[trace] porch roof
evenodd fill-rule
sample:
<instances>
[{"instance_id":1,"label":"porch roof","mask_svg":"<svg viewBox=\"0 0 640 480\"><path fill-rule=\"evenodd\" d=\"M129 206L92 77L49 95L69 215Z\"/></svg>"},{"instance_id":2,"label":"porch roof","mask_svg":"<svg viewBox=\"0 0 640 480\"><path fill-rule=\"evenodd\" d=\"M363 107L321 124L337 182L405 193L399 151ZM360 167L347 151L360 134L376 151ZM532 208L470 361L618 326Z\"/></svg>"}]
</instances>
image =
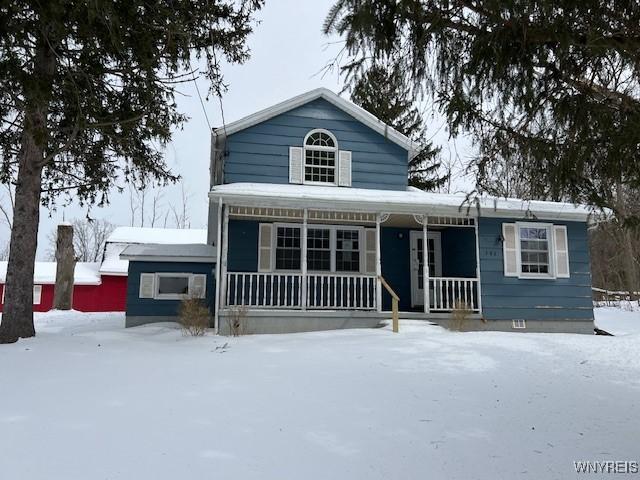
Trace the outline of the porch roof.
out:
<instances>
[{"instance_id":1,"label":"porch roof","mask_svg":"<svg viewBox=\"0 0 640 480\"><path fill-rule=\"evenodd\" d=\"M256 183L235 183L214 186L209 194L211 199L221 199L234 205L249 206L288 207L370 212L393 213L484 217L532 218L555 220L587 221L592 213L588 206L565 203L490 197L481 197L469 200L466 195L443 194L426 192L410 187L402 191L303 185Z\"/></svg>"}]
</instances>

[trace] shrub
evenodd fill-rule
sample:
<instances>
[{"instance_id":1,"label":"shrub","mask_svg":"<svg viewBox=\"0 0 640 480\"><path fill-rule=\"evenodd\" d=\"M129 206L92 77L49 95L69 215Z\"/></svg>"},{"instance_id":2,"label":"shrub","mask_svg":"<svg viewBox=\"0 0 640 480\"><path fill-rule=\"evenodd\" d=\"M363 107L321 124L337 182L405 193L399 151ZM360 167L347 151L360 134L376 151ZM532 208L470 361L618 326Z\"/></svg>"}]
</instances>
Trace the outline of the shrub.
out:
<instances>
[{"instance_id":1,"label":"shrub","mask_svg":"<svg viewBox=\"0 0 640 480\"><path fill-rule=\"evenodd\" d=\"M454 303L454 308L451 313L450 325L450 329L456 331L463 331L467 320L472 312L468 305L464 302L459 300Z\"/></svg>"},{"instance_id":2,"label":"shrub","mask_svg":"<svg viewBox=\"0 0 640 480\"><path fill-rule=\"evenodd\" d=\"M230 313L227 319L228 324L230 333L233 336L239 336L244 334L245 324L245 320L247 312L247 307L244 305L239 305L230 309Z\"/></svg>"},{"instance_id":3,"label":"shrub","mask_svg":"<svg viewBox=\"0 0 640 480\"><path fill-rule=\"evenodd\" d=\"M182 301L179 310L179 321L181 325L183 335L188 336L202 336L205 334L210 322L210 313L208 308L201 298L189 298Z\"/></svg>"}]
</instances>

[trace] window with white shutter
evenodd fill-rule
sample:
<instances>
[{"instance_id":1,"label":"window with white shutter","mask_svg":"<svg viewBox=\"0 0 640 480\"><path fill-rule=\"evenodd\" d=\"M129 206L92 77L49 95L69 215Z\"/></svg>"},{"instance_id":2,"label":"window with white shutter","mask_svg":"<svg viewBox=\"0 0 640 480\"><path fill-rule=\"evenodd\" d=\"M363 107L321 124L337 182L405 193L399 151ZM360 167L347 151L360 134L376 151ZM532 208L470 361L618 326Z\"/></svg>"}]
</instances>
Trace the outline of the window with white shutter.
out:
<instances>
[{"instance_id":1,"label":"window with white shutter","mask_svg":"<svg viewBox=\"0 0 640 480\"><path fill-rule=\"evenodd\" d=\"M289 147L289 182L295 184L303 184L303 147Z\"/></svg>"},{"instance_id":2,"label":"window with white shutter","mask_svg":"<svg viewBox=\"0 0 640 480\"><path fill-rule=\"evenodd\" d=\"M343 186L350 187L352 183L352 170L351 151L345 151L341 150L339 153L339 178L338 185Z\"/></svg>"},{"instance_id":3,"label":"window with white shutter","mask_svg":"<svg viewBox=\"0 0 640 480\"><path fill-rule=\"evenodd\" d=\"M193 298L200 298L202 299L206 297L206 278L207 278L205 274L195 274L191 276L191 281L189 289L189 295Z\"/></svg>"},{"instance_id":4,"label":"window with white shutter","mask_svg":"<svg viewBox=\"0 0 640 480\"><path fill-rule=\"evenodd\" d=\"M151 273L143 273L140 275L139 298L154 298L155 294L155 274Z\"/></svg>"},{"instance_id":5,"label":"window with white shutter","mask_svg":"<svg viewBox=\"0 0 640 480\"><path fill-rule=\"evenodd\" d=\"M563 225L554 225L553 229L554 231L555 258L556 272L556 276L559 278L570 278L569 256L567 232L567 227Z\"/></svg>"},{"instance_id":6,"label":"window with white shutter","mask_svg":"<svg viewBox=\"0 0 640 480\"><path fill-rule=\"evenodd\" d=\"M369 274L376 274L376 229L365 229L365 266L364 273Z\"/></svg>"},{"instance_id":7,"label":"window with white shutter","mask_svg":"<svg viewBox=\"0 0 640 480\"><path fill-rule=\"evenodd\" d=\"M502 227L503 245L503 251L504 273L505 276L510 276L514 277L519 275L519 270L517 258L517 243L516 224L512 223L503 223Z\"/></svg>"},{"instance_id":8,"label":"window with white shutter","mask_svg":"<svg viewBox=\"0 0 640 480\"><path fill-rule=\"evenodd\" d=\"M272 231L273 227L272 224L263 223L259 225L258 266L258 271L263 272L268 272L272 271Z\"/></svg>"}]
</instances>

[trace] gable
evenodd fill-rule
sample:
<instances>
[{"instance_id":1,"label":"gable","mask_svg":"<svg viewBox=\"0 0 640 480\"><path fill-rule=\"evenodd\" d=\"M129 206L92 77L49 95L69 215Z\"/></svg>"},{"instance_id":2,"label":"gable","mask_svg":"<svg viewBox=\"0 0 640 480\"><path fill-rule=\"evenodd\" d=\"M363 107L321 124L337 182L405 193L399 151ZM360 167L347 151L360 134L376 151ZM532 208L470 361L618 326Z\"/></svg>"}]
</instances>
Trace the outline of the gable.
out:
<instances>
[{"instance_id":1,"label":"gable","mask_svg":"<svg viewBox=\"0 0 640 480\"><path fill-rule=\"evenodd\" d=\"M323 98L317 98L304 104L228 135L225 147L224 174L224 183L248 182L289 183L289 146L302 146L305 137L312 129L326 129L336 137L339 149L352 151L352 187L397 190L406 190L408 170L408 150L358 119Z\"/></svg>"}]
</instances>

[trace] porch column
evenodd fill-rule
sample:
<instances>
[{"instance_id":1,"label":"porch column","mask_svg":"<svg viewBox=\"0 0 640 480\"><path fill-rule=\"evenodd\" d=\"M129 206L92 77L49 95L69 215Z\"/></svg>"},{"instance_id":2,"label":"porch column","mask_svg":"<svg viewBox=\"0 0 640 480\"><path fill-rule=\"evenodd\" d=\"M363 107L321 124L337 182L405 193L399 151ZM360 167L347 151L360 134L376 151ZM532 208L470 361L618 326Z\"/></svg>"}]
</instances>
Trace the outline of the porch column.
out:
<instances>
[{"instance_id":1,"label":"porch column","mask_svg":"<svg viewBox=\"0 0 640 480\"><path fill-rule=\"evenodd\" d=\"M478 222L479 218L475 218L474 221L475 241L476 253L476 269L477 301L477 305L479 313L483 312L482 311L481 287L480 274L480 265L479 242L479 233Z\"/></svg>"},{"instance_id":2,"label":"porch column","mask_svg":"<svg viewBox=\"0 0 640 480\"><path fill-rule=\"evenodd\" d=\"M226 302L227 274L228 243L228 235L229 213L229 209L227 204L226 208L223 208L223 225L222 234L221 273L221 299L220 306L222 307L226 306Z\"/></svg>"},{"instance_id":3,"label":"porch column","mask_svg":"<svg viewBox=\"0 0 640 480\"><path fill-rule=\"evenodd\" d=\"M222 212L223 201L221 197L218 203L217 216L216 247L216 279L214 300L215 304L214 309L214 333L218 334L219 318L219 310L221 298L222 296L220 287L221 279L221 234Z\"/></svg>"},{"instance_id":4,"label":"porch column","mask_svg":"<svg viewBox=\"0 0 640 480\"><path fill-rule=\"evenodd\" d=\"M424 214L422 223L423 229L423 283L424 305L424 312L429 314L430 310L430 300L429 295L430 285L429 259L428 236L428 215Z\"/></svg>"},{"instance_id":5,"label":"porch column","mask_svg":"<svg viewBox=\"0 0 640 480\"><path fill-rule=\"evenodd\" d=\"M301 283L300 288L301 296L301 300L300 302L302 311L305 311L307 307L307 243L308 217L308 209L305 208L303 215L302 241L301 278Z\"/></svg>"},{"instance_id":6,"label":"porch column","mask_svg":"<svg viewBox=\"0 0 640 480\"><path fill-rule=\"evenodd\" d=\"M376 302L377 312L382 312L382 302L381 265L381 251L380 232L381 215L379 212L376 216L376 247L375 251L376 255Z\"/></svg>"}]
</instances>

